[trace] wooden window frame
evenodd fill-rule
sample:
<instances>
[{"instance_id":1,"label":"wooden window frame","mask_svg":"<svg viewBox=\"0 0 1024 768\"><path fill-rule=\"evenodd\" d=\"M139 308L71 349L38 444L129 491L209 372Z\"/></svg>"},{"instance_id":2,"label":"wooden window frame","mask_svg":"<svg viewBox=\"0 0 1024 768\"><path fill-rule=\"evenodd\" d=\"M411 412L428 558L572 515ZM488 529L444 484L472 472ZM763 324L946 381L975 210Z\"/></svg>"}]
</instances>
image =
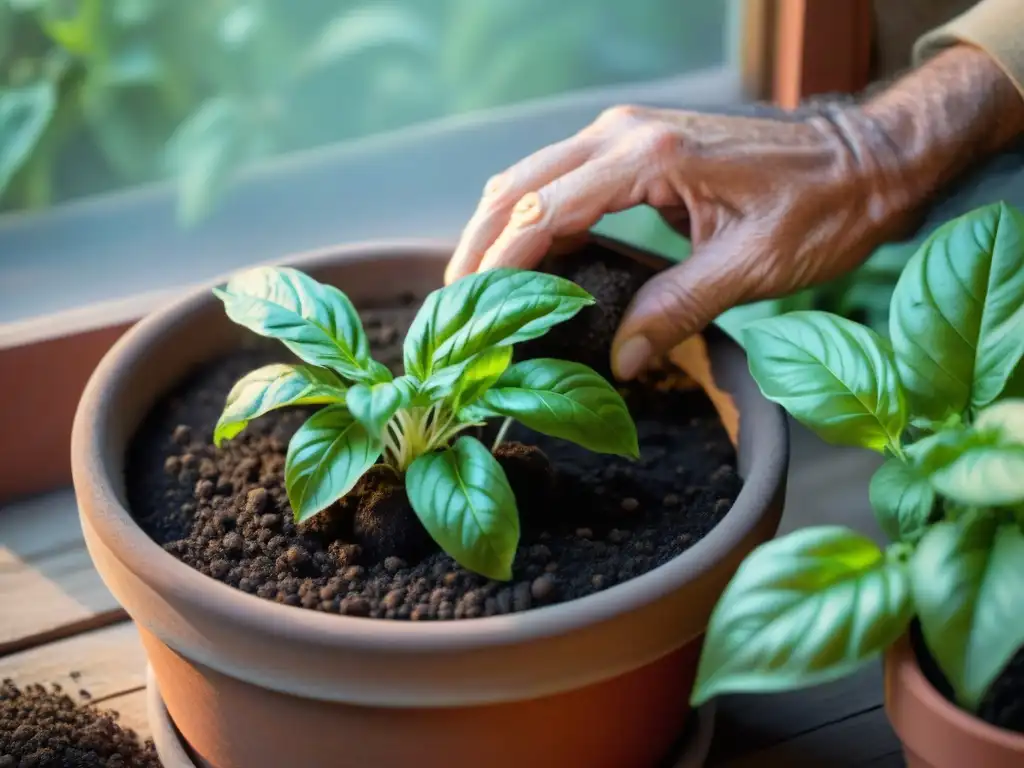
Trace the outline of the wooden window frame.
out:
<instances>
[{"instance_id":1,"label":"wooden window frame","mask_svg":"<svg viewBox=\"0 0 1024 768\"><path fill-rule=\"evenodd\" d=\"M776 0L774 12L774 63L772 81L772 98L775 103L786 109L794 109L803 99L823 94L850 94L859 92L869 84L871 66L873 17L871 0Z\"/></svg>"},{"instance_id":2,"label":"wooden window frame","mask_svg":"<svg viewBox=\"0 0 1024 768\"><path fill-rule=\"evenodd\" d=\"M0 326L0 422L5 432L0 444L0 502L65 486L70 482L70 436L74 412L85 384L102 357L132 324L177 291L133 296L121 301L87 307ZM770 99L789 109L808 96L830 92L854 92L866 86L870 56L871 7L869 0L742 0L740 69L745 90L753 99Z\"/></svg>"}]
</instances>

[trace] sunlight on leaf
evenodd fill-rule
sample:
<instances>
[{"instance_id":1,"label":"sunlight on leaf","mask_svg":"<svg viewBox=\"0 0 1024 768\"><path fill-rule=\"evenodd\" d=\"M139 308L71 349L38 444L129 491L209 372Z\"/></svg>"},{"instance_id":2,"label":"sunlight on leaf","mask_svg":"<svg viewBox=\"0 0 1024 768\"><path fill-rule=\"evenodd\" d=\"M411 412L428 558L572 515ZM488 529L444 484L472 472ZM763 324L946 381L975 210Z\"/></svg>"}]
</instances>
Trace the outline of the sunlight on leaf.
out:
<instances>
[{"instance_id":1,"label":"sunlight on leaf","mask_svg":"<svg viewBox=\"0 0 1024 768\"><path fill-rule=\"evenodd\" d=\"M908 416L894 360L887 342L871 330L854 322L824 312L804 311L753 322L745 327L743 334L751 372L763 394L769 399L780 404L799 421L812 429L828 442L864 447L881 452L898 444Z\"/></svg>"},{"instance_id":2,"label":"sunlight on leaf","mask_svg":"<svg viewBox=\"0 0 1024 768\"><path fill-rule=\"evenodd\" d=\"M905 565L888 561L875 543L862 535L840 527L826 526L803 529L760 546L745 560L723 594L710 619L692 701L696 706L719 694L731 692L774 692L800 688L839 679L876 657L905 631L914 612Z\"/></svg>"}]
</instances>

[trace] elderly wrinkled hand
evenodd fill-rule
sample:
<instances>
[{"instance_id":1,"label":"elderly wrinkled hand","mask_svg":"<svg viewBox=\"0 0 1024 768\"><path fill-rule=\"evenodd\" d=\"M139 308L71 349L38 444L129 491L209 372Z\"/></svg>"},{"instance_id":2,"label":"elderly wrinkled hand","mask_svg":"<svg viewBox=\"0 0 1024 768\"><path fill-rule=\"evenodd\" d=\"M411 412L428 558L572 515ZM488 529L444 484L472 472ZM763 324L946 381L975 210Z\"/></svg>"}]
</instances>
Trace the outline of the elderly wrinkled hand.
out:
<instances>
[{"instance_id":1,"label":"elderly wrinkled hand","mask_svg":"<svg viewBox=\"0 0 1024 768\"><path fill-rule=\"evenodd\" d=\"M978 126L966 119L944 120L945 102L935 92L958 95L957 82L968 90L982 80L967 73L990 67L985 77L1002 77L983 53L957 49L957 56L943 55L869 107L820 107L807 119L787 121L632 107L611 108L574 137L545 148L491 179L445 273L448 283L473 271L501 266L532 268L553 248L587 231L605 214L647 203L693 240L692 257L650 280L636 295L613 342L612 367L619 379L633 378L649 361L707 325L721 312L744 302L783 295L836 277L858 265L879 243L907 228L911 214L932 189L961 166L953 150L978 136ZM914 122L919 119L938 123L926 129ZM971 114L979 121L986 113L977 108Z\"/></svg>"},{"instance_id":2,"label":"elderly wrinkled hand","mask_svg":"<svg viewBox=\"0 0 1024 768\"><path fill-rule=\"evenodd\" d=\"M878 156L879 134L853 112L831 111L801 122L704 115L675 111L622 107L610 110L576 136L546 148L491 179L448 269L449 282L474 270L505 266L534 268L558 240L585 232L605 214L644 204L657 208L666 220L693 238L692 258L654 278L638 293L618 332L612 355L617 376L630 379L652 355L662 352L705 326L728 307L756 299L783 294L836 276L866 257L894 212L903 208L900 189Z\"/></svg>"}]
</instances>

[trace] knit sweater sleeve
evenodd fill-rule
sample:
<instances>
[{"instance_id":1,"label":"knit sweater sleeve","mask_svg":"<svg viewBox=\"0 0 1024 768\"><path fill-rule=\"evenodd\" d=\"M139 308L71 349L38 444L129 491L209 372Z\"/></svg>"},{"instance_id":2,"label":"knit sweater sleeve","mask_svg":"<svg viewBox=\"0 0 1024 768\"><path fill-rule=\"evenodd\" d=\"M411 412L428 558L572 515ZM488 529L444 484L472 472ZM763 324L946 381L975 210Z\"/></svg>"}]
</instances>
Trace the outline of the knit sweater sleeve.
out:
<instances>
[{"instance_id":1,"label":"knit sweater sleeve","mask_svg":"<svg viewBox=\"0 0 1024 768\"><path fill-rule=\"evenodd\" d=\"M923 35L914 45L914 60L917 65L947 47L961 43L969 44L984 50L993 58L1012 80L1024 95L1024 0L982 0L966 12L940 27Z\"/></svg>"}]
</instances>

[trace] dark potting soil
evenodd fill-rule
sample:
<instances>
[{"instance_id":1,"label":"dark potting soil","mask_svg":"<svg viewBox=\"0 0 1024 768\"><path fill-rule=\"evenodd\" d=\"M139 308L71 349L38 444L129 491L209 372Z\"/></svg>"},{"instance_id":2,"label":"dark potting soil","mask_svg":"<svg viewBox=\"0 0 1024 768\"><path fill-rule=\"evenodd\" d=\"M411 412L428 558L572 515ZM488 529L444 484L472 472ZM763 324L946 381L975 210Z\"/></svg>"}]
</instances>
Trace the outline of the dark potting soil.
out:
<instances>
[{"instance_id":1,"label":"dark potting soil","mask_svg":"<svg viewBox=\"0 0 1024 768\"><path fill-rule=\"evenodd\" d=\"M49 688L39 685L30 685L20 689L10 680L4 680L0 686L0 768L160 768L161 764L151 741L142 742L133 730L122 728L117 721L117 713L77 704L55 684Z\"/></svg>"},{"instance_id":2,"label":"dark potting soil","mask_svg":"<svg viewBox=\"0 0 1024 768\"><path fill-rule=\"evenodd\" d=\"M1024 733L1024 647L1015 655L992 684L983 698L975 715L981 720L1003 729ZM922 672L928 681L950 702L956 703L955 695L951 686L938 664L925 645L919 623L915 621L911 629L911 641Z\"/></svg>"},{"instance_id":3,"label":"dark potting soil","mask_svg":"<svg viewBox=\"0 0 1024 768\"><path fill-rule=\"evenodd\" d=\"M732 446L712 406L700 389L679 387L679 375L657 375L621 390L637 424L641 454L639 462L599 455L515 425L497 453L516 495L522 530L511 583L495 582L465 570L437 548L412 511L403 487L388 470L372 470L338 503L300 527L293 523L282 476L288 439L312 411L291 408L263 416L218 450L211 443L212 430L232 383L257 366L288 359L283 347L258 345L224 358L196 372L152 412L129 448L127 479L130 506L141 526L169 552L199 571L249 593L285 604L347 615L416 620L468 618L513 612L581 597L640 575L675 557L708 533L730 508L741 487ZM593 293L600 302L564 325L577 328L575 335L554 334L521 347L519 357L551 356L602 363L623 305L639 284L635 275L622 276L599 261L582 264L571 277ZM401 340L416 308L362 314L375 356L397 371L401 364Z\"/></svg>"}]
</instances>

